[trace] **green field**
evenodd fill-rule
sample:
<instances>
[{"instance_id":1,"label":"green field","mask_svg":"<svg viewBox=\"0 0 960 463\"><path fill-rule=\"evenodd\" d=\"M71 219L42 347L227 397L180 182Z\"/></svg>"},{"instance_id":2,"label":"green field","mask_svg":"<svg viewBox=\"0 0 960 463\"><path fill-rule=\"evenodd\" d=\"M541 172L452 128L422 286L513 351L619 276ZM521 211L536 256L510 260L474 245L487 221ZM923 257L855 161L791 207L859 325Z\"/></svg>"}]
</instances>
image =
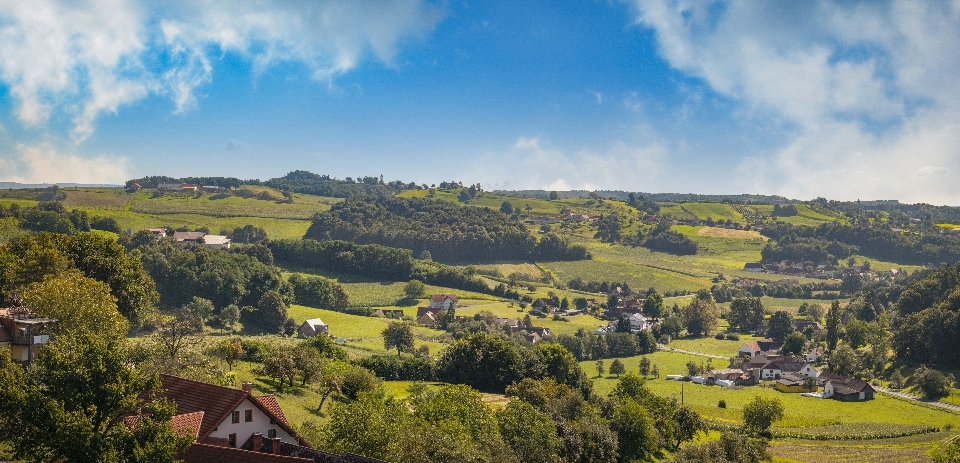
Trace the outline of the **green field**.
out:
<instances>
[{"instance_id":1,"label":"green field","mask_svg":"<svg viewBox=\"0 0 960 463\"><path fill-rule=\"evenodd\" d=\"M654 392L663 396L681 398L681 388L684 403L708 418L721 421L734 422L741 420L743 406L756 396L780 399L785 406L785 417L774 426L786 428L822 426L859 422L943 426L960 427L960 415L916 405L879 394L874 401L846 403L833 400L802 397L798 394L781 393L769 387L722 388L715 386L707 386L656 379L645 383ZM662 378L669 374L687 374L686 362L692 360L698 363L707 360L703 357L664 351L659 351L647 356L653 364L658 365ZM595 361L584 361L581 366L593 380L596 391L602 395L609 393L616 384L616 378L612 376L596 378ZM640 356L622 359L627 371L637 373ZM727 408L720 408L716 405L721 399L726 401ZM714 368L725 367L720 360L714 360ZM611 360L606 360L607 367Z\"/></svg>"},{"instance_id":2,"label":"green field","mask_svg":"<svg viewBox=\"0 0 960 463\"><path fill-rule=\"evenodd\" d=\"M731 220L742 223L744 220L742 215L733 208L730 204L716 203L691 202L689 203L683 203L679 205L681 209L693 215L700 220L706 220L710 218L714 220Z\"/></svg>"}]
</instances>

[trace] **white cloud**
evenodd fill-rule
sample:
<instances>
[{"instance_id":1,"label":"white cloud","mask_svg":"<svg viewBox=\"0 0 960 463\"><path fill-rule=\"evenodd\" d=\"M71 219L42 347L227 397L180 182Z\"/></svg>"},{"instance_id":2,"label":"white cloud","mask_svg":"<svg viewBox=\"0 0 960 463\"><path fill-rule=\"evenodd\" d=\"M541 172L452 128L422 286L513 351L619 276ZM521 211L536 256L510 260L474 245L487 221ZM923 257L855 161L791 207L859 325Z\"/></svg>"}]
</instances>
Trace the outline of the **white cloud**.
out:
<instances>
[{"instance_id":1,"label":"white cloud","mask_svg":"<svg viewBox=\"0 0 960 463\"><path fill-rule=\"evenodd\" d=\"M0 181L10 181L24 183L77 183L100 184L121 184L130 177L128 158L102 155L94 158L81 157L77 155L61 153L47 144L32 146L20 144L13 155L0 158Z\"/></svg>"},{"instance_id":2,"label":"white cloud","mask_svg":"<svg viewBox=\"0 0 960 463\"><path fill-rule=\"evenodd\" d=\"M650 142L641 146L636 146L617 140L603 150L583 150L568 152L551 146L537 137L519 137L511 148L498 152L491 152L477 158L463 175L470 178L477 178L485 185L503 184L503 188L522 189L569 190L621 189L633 191L649 191L656 188L659 175L668 168L665 148L659 142Z\"/></svg>"},{"instance_id":3,"label":"white cloud","mask_svg":"<svg viewBox=\"0 0 960 463\"><path fill-rule=\"evenodd\" d=\"M738 169L737 183L757 191L803 198L829 196L841 199L877 198L956 203L960 188L957 165L960 160L960 138L957 130L939 129L960 122L960 88L955 81L960 72L960 8L957 3L904 1L851 3L807 2L749 2L639 1L635 1L638 23L655 31L661 55L674 67L705 81L713 90L742 105L736 117L757 118L775 117L791 123L786 141L778 147L745 156Z\"/></svg>"},{"instance_id":4,"label":"white cloud","mask_svg":"<svg viewBox=\"0 0 960 463\"><path fill-rule=\"evenodd\" d=\"M292 2L279 0L259 2L224 2L204 0L163 4L125 0L91 0L80 2L45 0L30 1L0 0L0 77L17 103L17 117L27 126L43 126L55 111L62 111L73 119L72 137L79 143L93 134L96 118L154 94L170 97L179 113L195 107L194 89L211 81L213 64L225 50L243 53L260 73L280 61L293 61L305 64L316 79L329 80L356 67L370 53L377 59L390 64L402 39L427 33L440 18L442 13L418 0L387 2Z\"/></svg>"}]
</instances>

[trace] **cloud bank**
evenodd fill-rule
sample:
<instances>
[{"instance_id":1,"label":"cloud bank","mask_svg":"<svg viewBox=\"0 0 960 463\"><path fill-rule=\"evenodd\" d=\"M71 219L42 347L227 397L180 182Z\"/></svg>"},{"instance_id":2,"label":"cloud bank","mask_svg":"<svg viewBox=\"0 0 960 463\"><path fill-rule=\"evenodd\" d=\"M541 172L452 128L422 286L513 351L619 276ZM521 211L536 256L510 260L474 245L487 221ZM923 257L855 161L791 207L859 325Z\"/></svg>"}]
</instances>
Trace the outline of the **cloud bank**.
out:
<instances>
[{"instance_id":1,"label":"cloud bank","mask_svg":"<svg viewBox=\"0 0 960 463\"><path fill-rule=\"evenodd\" d=\"M744 191L767 192L802 198L825 196L844 199L893 198L956 204L960 188L960 86L955 83L960 71L960 1L938 2L748 2L641 1L634 2L637 23L654 31L661 56L673 67L706 82L712 90L742 105L738 117L749 120L776 120L784 129L784 144L743 158L737 170L736 184Z\"/></svg>"},{"instance_id":2,"label":"cloud bank","mask_svg":"<svg viewBox=\"0 0 960 463\"><path fill-rule=\"evenodd\" d=\"M55 115L62 113L72 121L71 138L79 144L93 134L97 117L156 94L171 99L176 112L188 111L197 104L195 89L211 81L213 62L226 52L238 52L252 62L258 73L279 62L298 62L308 67L315 79L328 81L357 67L368 55L389 64L402 40L420 36L430 31L442 14L436 9L416 0L387 2L289 1L230 2L214 1L176 2L138 2L130 0L36 1L0 0L0 75L16 105L16 117L27 127L42 127Z\"/></svg>"}]
</instances>

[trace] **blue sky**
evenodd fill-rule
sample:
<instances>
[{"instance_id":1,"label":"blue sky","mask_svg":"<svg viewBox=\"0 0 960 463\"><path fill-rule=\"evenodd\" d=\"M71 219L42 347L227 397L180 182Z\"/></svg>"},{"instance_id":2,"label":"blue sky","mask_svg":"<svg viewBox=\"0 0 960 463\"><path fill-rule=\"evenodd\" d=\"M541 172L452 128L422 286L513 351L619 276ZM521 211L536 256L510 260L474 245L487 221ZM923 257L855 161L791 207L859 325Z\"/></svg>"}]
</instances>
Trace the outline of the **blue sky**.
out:
<instances>
[{"instance_id":1,"label":"blue sky","mask_svg":"<svg viewBox=\"0 0 960 463\"><path fill-rule=\"evenodd\" d=\"M25 2L0 0L0 181L114 183L144 175L220 175L266 179L299 169L341 177L371 175L429 184L451 179L489 188L600 189L665 192L778 194L801 199L894 199L960 206L960 2L688 2L684 1L562 2L140 2L125 0L77 2Z\"/></svg>"}]
</instances>

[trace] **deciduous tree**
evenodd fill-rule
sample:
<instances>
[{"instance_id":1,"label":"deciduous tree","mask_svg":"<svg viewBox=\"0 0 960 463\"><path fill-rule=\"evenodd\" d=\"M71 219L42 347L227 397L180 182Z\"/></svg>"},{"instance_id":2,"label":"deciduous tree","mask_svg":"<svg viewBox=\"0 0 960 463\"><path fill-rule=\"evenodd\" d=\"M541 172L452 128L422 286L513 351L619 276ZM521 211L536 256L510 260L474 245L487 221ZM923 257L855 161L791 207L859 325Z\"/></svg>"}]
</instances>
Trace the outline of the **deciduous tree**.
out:
<instances>
[{"instance_id":1,"label":"deciduous tree","mask_svg":"<svg viewBox=\"0 0 960 463\"><path fill-rule=\"evenodd\" d=\"M388 350L396 348L399 357L403 351L412 351L414 347L414 337L410 325L400 322L395 322L390 323L382 332L384 340L384 348Z\"/></svg>"}]
</instances>

